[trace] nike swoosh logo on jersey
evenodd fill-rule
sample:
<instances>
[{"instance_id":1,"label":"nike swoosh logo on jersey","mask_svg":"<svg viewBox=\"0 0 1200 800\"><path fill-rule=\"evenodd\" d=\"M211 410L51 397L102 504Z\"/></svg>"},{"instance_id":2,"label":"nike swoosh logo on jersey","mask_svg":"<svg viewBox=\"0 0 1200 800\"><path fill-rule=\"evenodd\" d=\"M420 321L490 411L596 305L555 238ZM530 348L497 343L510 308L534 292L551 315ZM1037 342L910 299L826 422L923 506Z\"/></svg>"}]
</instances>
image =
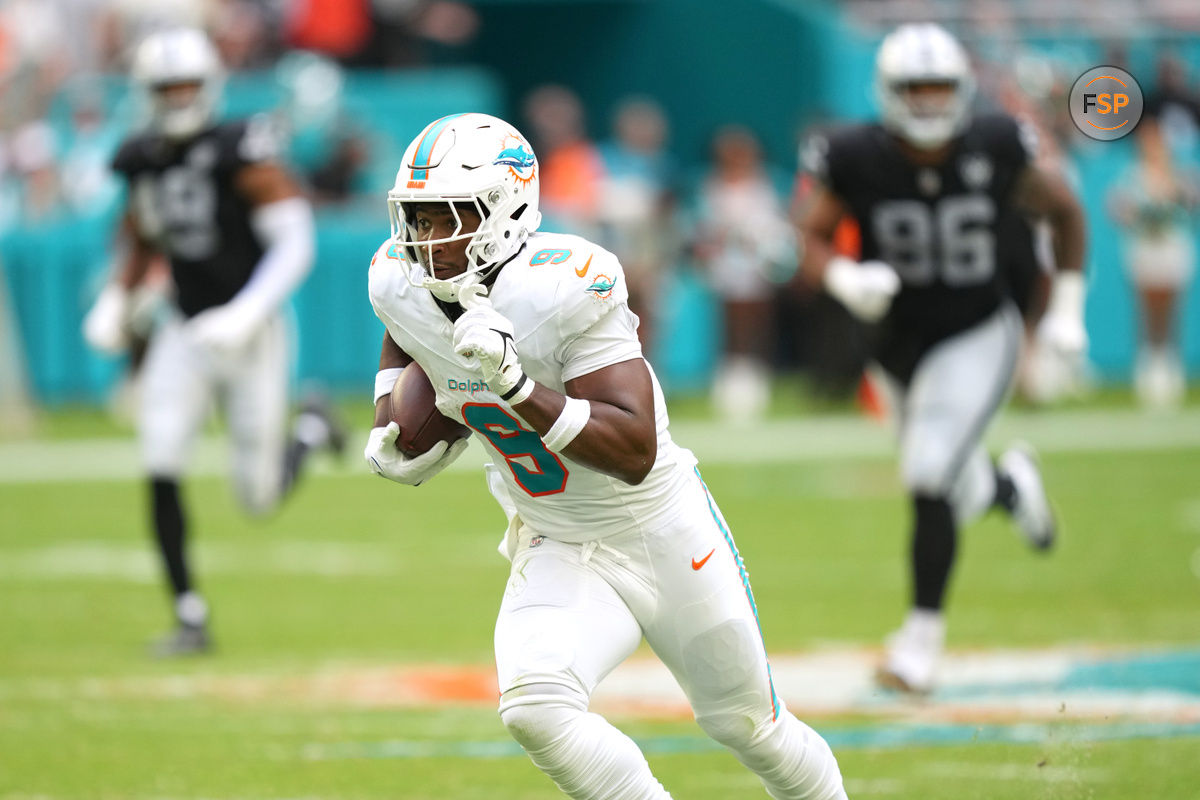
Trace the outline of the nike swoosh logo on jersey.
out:
<instances>
[{"instance_id":1,"label":"nike swoosh logo on jersey","mask_svg":"<svg viewBox=\"0 0 1200 800\"><path fill-rule=\"evenodd\" d=\"M691 563L693 570L699 571L707 562L715 552L715 547L704 558L697 560L693 558Z\"/></svg>"},{"instance_id":2,"label":"nike swoosh logo on jersey","mask_svg":"<svg viewBox=\"0 0 1200 800\"><path fill-rule=\"evenodd\" d=\"M578 277L584 277L587 273L590 267L590 264L592 259L592 255L590 255L584 265L580 269L579 267L575 268L575 272Z\"/></svg>"}]
</instances>

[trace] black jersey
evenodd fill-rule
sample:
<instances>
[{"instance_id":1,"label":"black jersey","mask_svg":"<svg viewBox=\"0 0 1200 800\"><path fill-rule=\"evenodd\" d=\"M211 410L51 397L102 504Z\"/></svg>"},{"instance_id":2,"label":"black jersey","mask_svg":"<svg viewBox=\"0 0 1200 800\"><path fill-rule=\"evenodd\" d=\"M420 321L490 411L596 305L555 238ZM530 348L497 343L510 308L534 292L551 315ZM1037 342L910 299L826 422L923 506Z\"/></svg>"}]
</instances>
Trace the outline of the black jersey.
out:
<instances>
[{"instance_id":1,"label":"black jersey","mask_svg":"<svg viewBox=\"0 0 1200 800\"><path fill-rule=\"evenodd\" d=\"M1014 181L1030 160L1033 142L1010 116L977 116L953 142L949 156L935 168L915 165L906 157L894 136L877 123L838 132L809 148L810 168L847 206L861 227L862 260L883 260L896 270L903 284L879 330L878 357L883 366L905 379L917 357L932 345L985 319L1013 292L1012 267L1022 262L1025 250L1010 233L1024 223L1012 201Z\"/></svg>"},{"instance_id":2,"label":"black jersey","mask_svg":"<svg viewBox=\"0 0 1200 800\"><path fill-rule=\"evenodd\" d=\"M247 283L264 250L251 225L251 207L235 187L235 176L242 167L278 157L277 141L270 123L264 116L218 124L183 142L174 142L154 133L137 134L124 142L113 159L113 169L129 180L130 204L140 234L168 255L180 310L188 317L228 301Z\"/></svg>"}]
</instances>

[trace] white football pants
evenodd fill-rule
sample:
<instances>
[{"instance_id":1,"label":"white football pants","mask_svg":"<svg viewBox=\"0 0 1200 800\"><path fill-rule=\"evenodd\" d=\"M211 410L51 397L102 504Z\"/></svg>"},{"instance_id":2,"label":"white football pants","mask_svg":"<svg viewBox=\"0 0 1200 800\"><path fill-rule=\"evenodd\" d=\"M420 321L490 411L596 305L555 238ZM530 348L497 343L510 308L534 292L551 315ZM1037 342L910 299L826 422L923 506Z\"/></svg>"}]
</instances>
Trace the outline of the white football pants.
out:
<instances>
[{"instance_id":1,"label":"white football pants","mask_svg":"<svg viewBox=\"0 0 1200 800\"><path fill-rule=\"evenodd\" d=\"M599 681L635 650L643 635L684 689L700 726L759 775L772 798L845 798L837 762L823 738L788 712L775 691L746 571L718 508L697 473L681 496L669 500L680 510L674 518L647 528L591 542L568 544L522 527L494 635L503 721L536 764L571 798L636 800L670 797L653 776L637 745L597 715L586 712L589 699Z\"/></svg>"},{"instance_id":2,"label":"white football pants","mask_svg":"<svg viewBox=\"0 0 1200 800\"><path fill-rule=\"evenodd\" d=\"M1018 310L1008 302L984 321L935 345L921 359L907 388L884 373L891 402L899 423L900 470L903 483L910 493L949 499L959 524L966 524L988 510L995 493L995 478L991 461L982 443L985 431L1011 389L1022 339L1022 323Z\"/></svg>"},{"instance_id":3,"label":"white football pants","mask_svg":"<svg viewBox=\"0 0 1200 800\"><path fill-rule=\"evenodd\" d=\"M290 360L287 325L281 314L266 322L241 351L229 357L219 357L193 340L186 322L176 314L154 331L140 381L139 428L142 457L146 469L151 476L175 478L182 474L195 441L215 402L225 411L230 435L233 483L240 502L252 513L265 513L273 509L280 499L288 406Z\"/></svg>"}]
</instances>

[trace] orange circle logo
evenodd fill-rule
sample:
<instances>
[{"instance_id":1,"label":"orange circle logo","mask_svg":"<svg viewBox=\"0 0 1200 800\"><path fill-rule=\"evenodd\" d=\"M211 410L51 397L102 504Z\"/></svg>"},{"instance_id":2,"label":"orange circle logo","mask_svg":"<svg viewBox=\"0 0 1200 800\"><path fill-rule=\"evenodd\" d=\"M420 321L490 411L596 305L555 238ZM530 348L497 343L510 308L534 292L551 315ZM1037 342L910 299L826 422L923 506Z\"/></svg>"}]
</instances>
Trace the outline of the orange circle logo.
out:
<instances>
[{"instance_id":1,"label":"orange circle logo","mask_svg":"<svg viewBox=\"0 0 1200 800\"><path fill-rule=\"evenodd\" d=\"M1077 79L1069 95L1069 109L1071 118L1078 129L1091 138L1102 141L1112 141L1126 136L1136 127L1142 116L1144 105L1144 99L1141 88L1131 74L1118 67L1106 65L1090 69Z\"/></svg>"}]
</instances>

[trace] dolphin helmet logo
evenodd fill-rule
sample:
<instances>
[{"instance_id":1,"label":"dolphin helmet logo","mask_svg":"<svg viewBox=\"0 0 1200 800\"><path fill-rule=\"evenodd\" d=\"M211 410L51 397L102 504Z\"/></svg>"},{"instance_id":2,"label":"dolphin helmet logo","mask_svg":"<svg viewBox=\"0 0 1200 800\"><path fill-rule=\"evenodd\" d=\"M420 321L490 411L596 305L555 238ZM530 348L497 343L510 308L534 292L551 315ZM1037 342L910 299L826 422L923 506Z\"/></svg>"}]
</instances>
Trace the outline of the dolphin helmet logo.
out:
<instances>
[{"instance_id":1,"label":"dolphin helmet logo","mask_svg":"<svg viewBox=\"0 0 1200 800\"><path fill-rule=\"evenodd\" d=\"M536 156L527 148L524 142L510 135L504 143L505 145L493 161L493 165L507 167L515 180L525 184L532 182L536 176L537 166Z\"/></svg>"},{"instance_id":2,"label":"dolphin helmet logo","mask_svg":"<svg viewBox=\"0 0 1200 800\"><path fill-rule=\"evenodd\" d=\"M527 152L522 144L517 146L503 149L499 154L493 163L497 165L506 165L522 171L531 167L535 164L535 158L532 153Z\"/></svg>"}]
</instances>

